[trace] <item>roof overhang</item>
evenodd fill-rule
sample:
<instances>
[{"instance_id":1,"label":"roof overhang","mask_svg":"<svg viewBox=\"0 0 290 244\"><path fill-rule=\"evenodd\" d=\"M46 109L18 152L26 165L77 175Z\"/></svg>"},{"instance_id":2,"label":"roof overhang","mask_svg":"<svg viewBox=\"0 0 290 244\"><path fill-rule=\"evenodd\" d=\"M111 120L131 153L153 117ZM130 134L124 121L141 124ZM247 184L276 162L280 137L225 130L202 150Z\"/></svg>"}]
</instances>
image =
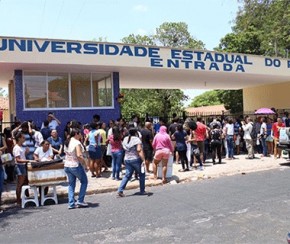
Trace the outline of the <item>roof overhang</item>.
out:
<instances>
[{"instance_id":1,"label":"roof overhang","mask_svg":"<svg viewBox=\"0 0 290 244\"><path fill-rule=\"evenodd\" d=\"M204 50L188 50L177 48L158 47L112 43L42 39L11 37L0 37L0 85L4 86L9 80L13 79L14 70L62 72L120 72L120 87L125 88L146 88L211 89L236 89L276 83L290 82L290 60L257 56L251 55L215 52Z\"/></svg>"}]
</instances>

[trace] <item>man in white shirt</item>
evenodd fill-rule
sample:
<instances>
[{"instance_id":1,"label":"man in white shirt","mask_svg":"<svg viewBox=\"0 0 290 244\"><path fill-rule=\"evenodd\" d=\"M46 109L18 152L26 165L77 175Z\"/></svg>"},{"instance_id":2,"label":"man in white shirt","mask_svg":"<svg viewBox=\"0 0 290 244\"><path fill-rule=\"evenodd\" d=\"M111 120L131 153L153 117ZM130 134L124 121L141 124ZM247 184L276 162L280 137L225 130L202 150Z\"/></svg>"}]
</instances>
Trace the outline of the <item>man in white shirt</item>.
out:
<instances>
[{"instance_id":1,"label":"man in white shirt","mask_svg":"<svg viewBox=\"0 0 290 244\"><path fill-rule=\"evenodd\" d=\"M246 143L246 147L248 152L248 157L245 159L252 159L254 158L253 141L251 135L252 130L254 129L253 126L252 118L248 117L246 119L246 123L245 121L241 121L243 130L244 132L244 137L243 137Z\"/></svg>"},{"instance_id":2,"label":"man in white shirt","mask_svg":"<svg viewBox=\"0 0 290 244\"><path fill-rule=\"evenodd\" d=\"M50 113L49 111L47 119L49 123L49 126L47 126L51 129L49 130L55 130L61 123L54 115L51 111ZM44 128L44 124L42 123L41 129Z\"/></svg>"},{"instance_id":3,"label":"man in white shirt","mask_svg":"<svg viewBox=\"0 0 290 244\"><path fill-rule=\"evenodd\" d=\"M227 145L228 153L228 159L234 159L234 125L233 120L231 117L229 120L228 118L228 122L225 126L225 133Z\"/></svg>"}]
</instances>

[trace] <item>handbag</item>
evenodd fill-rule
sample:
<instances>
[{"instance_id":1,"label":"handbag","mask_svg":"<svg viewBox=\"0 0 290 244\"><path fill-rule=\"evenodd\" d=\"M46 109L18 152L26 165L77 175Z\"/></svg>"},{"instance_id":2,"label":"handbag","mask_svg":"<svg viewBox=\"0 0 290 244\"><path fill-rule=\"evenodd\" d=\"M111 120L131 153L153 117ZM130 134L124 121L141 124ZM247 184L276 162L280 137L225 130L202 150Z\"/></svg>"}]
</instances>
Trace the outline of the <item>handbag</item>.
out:
<instances>
[{"instance_id":1,"label":"handbag","mask_svg":"<svg viewBox=\"0 0 290 244\"><path fill-rule=\"evenodd\" d=\"M2 163L6 163L12 161L13 159L12 155L10 153L6 153L1 155L1 159Z\"/></svg>"}]
</instances>

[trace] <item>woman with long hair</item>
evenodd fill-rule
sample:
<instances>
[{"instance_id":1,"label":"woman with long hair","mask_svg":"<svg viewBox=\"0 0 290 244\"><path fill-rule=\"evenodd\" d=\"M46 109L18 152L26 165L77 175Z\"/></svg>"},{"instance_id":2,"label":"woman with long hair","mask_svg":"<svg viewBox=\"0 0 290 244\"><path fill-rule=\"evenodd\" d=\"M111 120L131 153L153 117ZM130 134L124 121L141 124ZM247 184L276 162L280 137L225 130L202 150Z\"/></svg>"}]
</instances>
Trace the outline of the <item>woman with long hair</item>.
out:
<instances>
[{"instance_id":1,"label":"woman with long hair","mask_svg":"<svg viewBox=\"0 0 290 244\"><path fill-rule=\"evenodd\" d=\"M68 191L68 201L69 205L68 208L71 209L75 208L76 204L79 207L87 207L88 205L84 200L86 192L88 181L87 176L84 169L82 165L85 165L85 161L83 157L83 148L80 139L82 135L80 129L72 128L68 137L65 142L64 153L65 151L64 170L68 177L68 184L69 182ZM81 184L79 194L78 200L76 203L74 197L76 183L76 179L79 179Z\"/></svg>"},{"instance_id":2,"label":"woman with long hair","mask_svg":"<svg viewBox=\"0 0 290 244\"><path fill-rule=\"evenodd\" d=\"M112 160L112 179L115 180L120 180L120 175L122 160L123 156L123 152L122 141L123 137L120 130L118 126L114 126L112 130L112 133L114 134L108 136L107 143L109 143L111 146Z\"/></svg>"},{"instance_id":3,"label":"woman with long hair","mask_svg":"<svg viewBox=\"0 0 290 244\"><path fill-rule=\"evenodd\" d=\"M24 133L20 131L14 136L16 143L13 149L13 155L15 159L15 169L17 177L16 195L17 201L17 205L21 206L21 194L22 186L28 184L27 169L26 164L31 160L26 159L26 155L30 152L28 147L25 148L24 145L25 139L26 141L25 133Z\"/></svg>"},{"instance_id":4,"label":"woman with long hair","mask_svg":"<svg viewBox=\"0 0 290 244\"><path fill-rule=\"evenodd\" d=\"M123 197L125 196L123 192L128 182L131 178L134 171L138 173L139 177L140 194L146 194L145 189L145 179L144 156L142 147L142 143L139 137L138 138L137 130L134 128L130 128L129 131L129 135L125 137L122 143L123 147L125 151L125 157L124 157L126 168L126 173L119 187L118 192L118 196Z\"/></svg>"}]
</instances>

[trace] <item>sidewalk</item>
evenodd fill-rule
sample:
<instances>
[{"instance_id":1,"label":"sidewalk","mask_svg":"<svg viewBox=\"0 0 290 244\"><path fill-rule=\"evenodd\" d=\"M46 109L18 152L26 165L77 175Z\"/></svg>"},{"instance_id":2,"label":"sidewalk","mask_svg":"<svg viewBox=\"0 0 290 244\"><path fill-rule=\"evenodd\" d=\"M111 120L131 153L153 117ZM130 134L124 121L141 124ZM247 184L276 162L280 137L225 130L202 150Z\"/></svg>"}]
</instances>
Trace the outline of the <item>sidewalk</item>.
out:
<instances>
[{"instance_id":1,"label":"sidewalk","mask_svg":"<svg viewBox=\"0 0 290 244\"><path fill-rule=\"evenodd\" d=\"M173 175L168 184L176 184L182 182L187 182L196 180L216 178L218 177L238 174L242 174L280 168L287 168L290 166L290 162L286 158L276 159L276 160L272 157L258 158L250 160L245 159L247 155L239 155L233 160L229 160L223 159L222 164L213 165L210 159L206 162L204 171L194 170L186 172L178 172L181 168L181 164L173 164ZM121 181L112 180L110 177L111 172L104 172L102 178L91 178L89 171L88 174L88 183L87 194L95 194L109 192L116 192ZM5 204L16 202L16 195L15 190L16 184L6 184L4 187L4 191L2 194L2 199ZM58 197L63 197L67 196L67 187L65 184L57 186ZM157 180L149 179L149 174L146 178L146 186L149 187L163 184L160 179ZM139 181L129 182L126 189L135 189L139 187ZM76 192L79 192L79 183L77 183Z\"/></svg>"}]
</instances>

